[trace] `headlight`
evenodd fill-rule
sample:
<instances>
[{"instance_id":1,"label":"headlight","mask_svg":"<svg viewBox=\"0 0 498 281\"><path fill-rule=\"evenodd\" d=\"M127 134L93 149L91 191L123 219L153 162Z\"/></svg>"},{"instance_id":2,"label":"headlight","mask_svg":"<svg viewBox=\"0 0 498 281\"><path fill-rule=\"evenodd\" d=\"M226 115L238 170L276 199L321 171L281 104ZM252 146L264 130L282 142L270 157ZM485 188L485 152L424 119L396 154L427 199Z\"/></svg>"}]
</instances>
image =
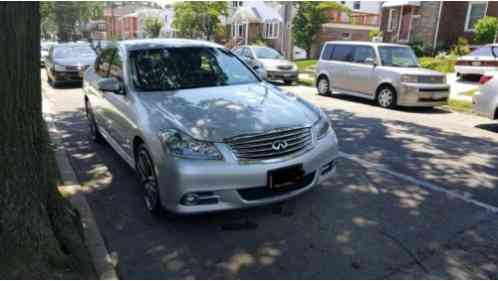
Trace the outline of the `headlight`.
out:
<instances>
[{"instance_id":1,"label":"headlight","mask_svg":"<svg viewBox=\"0 0 498 281\"><path fill-rule=\"evenodd\" d=\"M406 74L401 76L401 82L408 83L418 83L418 76L414 75L408 75Z\"/></svg>"},{"instance_id":2,"label":"headlight","mask_svg":"<svg viewBox=\"0 0 498 281\"><path fill-rule=\"evenodd\" d=\"M314 126L314 130L315 134L317 137L317 139L321 139L326 136L329 131L331 128L331 126L327 116L324 115L326 114L322 114L321 118L318 120Z\"/></svg>"},{"instance_id":3,"label":"headlight","mask_svg":"<svg viewBox=\"0 0 498 281\"><path fill-rule=\"evenodd\" d=\"M65 66L60 65L56 64L54 64L54 70L57 71L65 71Z\"/></svg>"},{"instance_id":4,"label":"headlight","mask_svg":"<svg viewBox=\"0 0 498 281\"><path fill-rule=\"evenodd\" d=\"M182 158L205 160L219 160L223 159L222 155L218 150L213 143L201 141L196 140L186 134L174 129L169 129L160 133L160 138L163 145L174 156Z\"/></svg>"}]
</instances>

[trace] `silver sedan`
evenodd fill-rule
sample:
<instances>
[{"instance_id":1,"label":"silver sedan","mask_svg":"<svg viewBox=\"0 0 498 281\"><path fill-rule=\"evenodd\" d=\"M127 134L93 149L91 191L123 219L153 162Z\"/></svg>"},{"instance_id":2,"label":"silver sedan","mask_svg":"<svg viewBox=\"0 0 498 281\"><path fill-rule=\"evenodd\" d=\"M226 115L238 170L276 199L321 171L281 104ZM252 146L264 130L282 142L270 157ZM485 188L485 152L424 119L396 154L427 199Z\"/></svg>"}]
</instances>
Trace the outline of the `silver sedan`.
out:
<instances>
[{"instance_id":1,"label":"silver sedan","mask_svg":"<svg viewBox=\"0 0 498 281\"><path fill-rule=\"evenodd\" d=\"M338 141L327 116L318 108L291 94L263 81L256 72L230 51L218 45L202 41L153 39L148 40L122 41L103 50L92 67L86 71L84 81L85 103L92 136L95 141L106 140L123 159L136 171L142 187L146 206L153 213L163 208L174 213L187 214L250 207L282 201L301 194L334 174L338 155Z\"/></svg>"}]
</instances>

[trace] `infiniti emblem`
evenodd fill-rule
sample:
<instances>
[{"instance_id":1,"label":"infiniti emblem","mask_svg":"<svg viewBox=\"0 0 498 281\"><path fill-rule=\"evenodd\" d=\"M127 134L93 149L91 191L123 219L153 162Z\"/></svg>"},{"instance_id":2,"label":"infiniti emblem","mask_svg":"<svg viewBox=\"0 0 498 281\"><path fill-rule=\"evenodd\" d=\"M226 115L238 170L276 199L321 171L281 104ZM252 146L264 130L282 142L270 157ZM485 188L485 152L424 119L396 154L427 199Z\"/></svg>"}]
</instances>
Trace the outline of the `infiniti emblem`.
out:
<instances>
[{"instance_id":1,"label":"infiniti emblem","mask_svg":"<svg viewBox=\"0 0 498 281\"><path fill-rule=\"evenodd\" d=\"M275 151L279 151L283 149L287 148L288 144L287 141L283 140L277 140L272 143L272 147Z\"/></svg>"}]
</instances>

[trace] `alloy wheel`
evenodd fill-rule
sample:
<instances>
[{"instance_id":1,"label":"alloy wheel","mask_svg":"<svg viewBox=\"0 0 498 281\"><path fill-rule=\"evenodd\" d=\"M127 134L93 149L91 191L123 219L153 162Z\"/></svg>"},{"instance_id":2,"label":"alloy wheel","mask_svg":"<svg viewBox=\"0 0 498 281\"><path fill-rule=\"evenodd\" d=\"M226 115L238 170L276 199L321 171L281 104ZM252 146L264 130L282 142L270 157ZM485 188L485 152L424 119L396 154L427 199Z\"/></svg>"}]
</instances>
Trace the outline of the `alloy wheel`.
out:
<instances>
[{"instance_id":1,"label":"alloy wheel","mask_svg":"<svg viewBox=\"0 0 498 281\"><path fill-rule=\"evenodd\" d=\"M379 92L378 97L378 103L381 107L388 108L392 107L394 100L394 94L392 90L388 88L384 88Z\"/></svg>"},{"instance_id":2,"label":"alloy wheel","mask_svg":"<svg viewBox=\"0 0 498 281\"><path fill-rule=\"evenodd\" d=\"M137 156L136 163L136 168L140 182L143 188L145 205L150 212L156 212L159 208L159 195L157 187L157 181L152 162L147 152L144 148L140 148Z\"/></svg>"},{"instance_id":3,"label":"alloy wheel","mask_svg":"<svg viewBox=\"0 0 498 281\"><path fill-rule=\"evenodd\" d=\"M320 80L318 82L318 91L320 95L326 95L328 94L330 90L329 87L329 83L327 79L325 78L320 78Z\"/></svg>"}]
</instances>

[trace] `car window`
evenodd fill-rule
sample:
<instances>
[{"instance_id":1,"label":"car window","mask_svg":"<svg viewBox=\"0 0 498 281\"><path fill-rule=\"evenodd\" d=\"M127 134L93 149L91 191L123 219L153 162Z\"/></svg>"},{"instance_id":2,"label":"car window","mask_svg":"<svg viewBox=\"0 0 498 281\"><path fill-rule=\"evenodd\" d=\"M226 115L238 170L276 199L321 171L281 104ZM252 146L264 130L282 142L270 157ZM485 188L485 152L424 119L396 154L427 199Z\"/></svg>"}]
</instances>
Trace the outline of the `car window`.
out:
<instances>
[{"instance_id":1,"label":"car window","mask_svg":"<svg viewBox=\"0 0 498 281\"><path fill-rule=\"evenodd\" d=\"M324 49L322 55L322 59L325 60L331 60L332 58L332 54L334 49L334 45L331 44L327 44Z\"/></svg>"},{"instance_id":2,"label":"car window","mask_svg":"<svg viewBox=\"0 0 498 281\"><path fill-rule=\"evenodd\" d=\"M265 47L255 47L253 49L257 58L262 59L283 59L283 56L277 51L273 49Z\"/></svg>"},{"instance_id":3,"label":"car window","mask_svg":"<svg viewBox=\"0 0 498 281\"><path fill-rule=\"evenodd\" d=\"M332 60L349 62L352 61L353 55L353 48L352 46L344 45L336 45L333 51Z\"/></svg>"},{"instance_id":4,"label":"car window","mask_svg":"<svg viewBox=\"0 0 498 281\"><path fill-rule=\"evenodd\" d=\"M364 63L367 58L371 58L374 59L375 57L373 48L368 46L356 46L354 49L353 62L360 63Z\"/></svg>"},{"instance_id":5,"label":"car window","mask_svg":"<svg viewBox=\"0 0 498 281\"><path fill-rule=\"evenodd\" d=\"M93 57L96 55L94 51L91 47L87 46L72 46L70 47L63 46L59 47L55 47L53 53L53 57L55 58L59 58L63 59L64 58L85 57Z\"/></svg>"},{"instance_id":6,"label":"car window","mask_svg":"<svg viewBox=\"0 0 498 281\"><path fill-rule=\"evenodd\" d=\"M415 54L411 48L409 47L385 46L383 46L378 48L382 65L386 66L403 67L418 67L417 59Z\"/></svg>"},{"instance_id":7,"label":"car window","mask_svg":"<svg viewBox=\"0 0 498 281\"><path fill-rule=\"evenodd\" d=\"M122 58L118 51L116 51L112 57L111 63L109 71L109 75L119 80L119 81L123 81L123 63Z\"/></svg>"},{"instance_id":8,"label":"car window","mask_svg":"<svg viewBox=\"0 0 498 281\"><path fill-rule=\"evenodd\" d=\"M475 56L493 56L492 52L491 47L487 46L486 47L482 47L475 50L468 55Z\"/></svg>"},{"instance_id":9,"label":"car window","mask_svg":"<svg viewBox=\"0 0 498 281\"><path fill-rule=\"evenodd\" d=\"M95 66L95 70L98 75L102 77L108 77L110 65L111 63L112 57L114 53L114 49L106 49L102 51L101 55L97 58Z\"/></svg>"},{"instance_id":10,"label":"car window","mask_svg":"<svg viewBox=\"0 0 498 281\"><path fill-rule=\"evenodd\" d=\"M165 91L183 89L254 83L259 82L259 78L247 67L241 62L239 58L231 53L219 48L203 47L186 47L182 48L164 48L132 51L130 56L132 71L132 80L134 84L139 90L146 91Z\"/></svg>"}]
</instances>

